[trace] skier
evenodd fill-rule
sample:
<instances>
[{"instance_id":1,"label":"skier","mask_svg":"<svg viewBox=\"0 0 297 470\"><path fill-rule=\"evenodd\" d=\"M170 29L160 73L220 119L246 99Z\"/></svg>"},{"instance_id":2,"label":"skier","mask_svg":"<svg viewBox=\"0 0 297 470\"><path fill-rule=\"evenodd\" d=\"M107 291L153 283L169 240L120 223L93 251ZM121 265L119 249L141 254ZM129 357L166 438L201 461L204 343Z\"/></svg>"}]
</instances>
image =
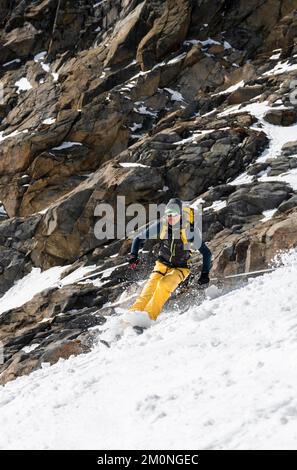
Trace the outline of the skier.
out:
<instances>
[{"instance_id":1,"label":"skier","mask_svg":"<svg viewBox=\"0 0 297 470\"><path fill-rule=\"evenodd\" d=\"M161 245L157 261L151 274L141 293L129 310L146 312L152 320L156 320L166 302L181 282L185 281L190 273L192 248L199 250L203 257L203 262L202 271L198 283L200 285L205 285L209 283L209 272L211 268L211 252L207 246L202 240L200 230L194 226L194 210L188 207L184 207L182 201L176 198L169 200L165 210L165 216L152 224L134 238L128 260L129 264L132 269L136 268L139 262L138 257L138 251L143 246L145 239L158 237L161 241Z\"/></svg>"}]
</instances>

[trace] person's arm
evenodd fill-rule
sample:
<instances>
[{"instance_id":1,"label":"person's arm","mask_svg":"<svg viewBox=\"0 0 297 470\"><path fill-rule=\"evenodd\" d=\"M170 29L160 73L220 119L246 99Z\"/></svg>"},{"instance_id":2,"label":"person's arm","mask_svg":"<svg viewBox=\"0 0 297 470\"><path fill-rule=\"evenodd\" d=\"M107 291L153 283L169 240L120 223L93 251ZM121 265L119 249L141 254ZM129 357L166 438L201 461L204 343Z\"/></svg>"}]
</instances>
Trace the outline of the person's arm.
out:
<instances>
[{"instance_id":1,"label":"person's arm","mask_svg":"<svg viewBox=\"0 0 297 470\"><path fill-rule=\"evenodd\" d=\"M202 243L199 249L199 252L202 254L203 258L202 273L206 273L208 274L210 272L212 264L212 254L205 242L202 242Z\"/></svg>"},{"instance_id":2,"label":"person's arm","mask_svg":"<svg viewBox=\"0 0 297 470\"><path fill-rule=\"evenodd\" d=\"M160 224L161 226L160 220L154 222L138 234L134 239L132 243L131 250L131 255L138 256L139 249L142 248L146 240L150 238L154 238L158 236L160 232Z\"/></svg>"},{"instance_id":3,"label":"person's arm","mask_svg":"<svg viewBox=\"0 0 297 470\"><path fill-rule=\"evenodd\" d=\"M195 227L194 231L193 244L194 249L198 250L201 254L203 258L203 260L202 271L201 269L202 275L206 274L208 275L211 269L212 263L212 255L211 251L208 247L204 241L202 241L202 236L200 231L198 227ZM205 276L205 281L207 277L209 276Z\"/></svg>"}]
</instances>

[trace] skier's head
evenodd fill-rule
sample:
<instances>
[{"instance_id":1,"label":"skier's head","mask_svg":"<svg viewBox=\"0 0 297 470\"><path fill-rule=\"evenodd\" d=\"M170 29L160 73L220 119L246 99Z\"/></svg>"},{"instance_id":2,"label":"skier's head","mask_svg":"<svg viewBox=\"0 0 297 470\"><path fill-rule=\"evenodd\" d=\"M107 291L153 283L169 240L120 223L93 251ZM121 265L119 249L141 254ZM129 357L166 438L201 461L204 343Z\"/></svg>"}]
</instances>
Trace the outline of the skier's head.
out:
<instances>
[{"instance_id":1,"label":"skier's head","mask_svg":"<svg viewBox=\"0 0 297 470\"><path fill-rule=\"evenodd\" d=\"M172 198L174 199L170 199L166 206L165 211L165 215L169 224L174 225L180 222L182 214L182 202L181 200L177 198Z\"/></svg>"}]
</instances>

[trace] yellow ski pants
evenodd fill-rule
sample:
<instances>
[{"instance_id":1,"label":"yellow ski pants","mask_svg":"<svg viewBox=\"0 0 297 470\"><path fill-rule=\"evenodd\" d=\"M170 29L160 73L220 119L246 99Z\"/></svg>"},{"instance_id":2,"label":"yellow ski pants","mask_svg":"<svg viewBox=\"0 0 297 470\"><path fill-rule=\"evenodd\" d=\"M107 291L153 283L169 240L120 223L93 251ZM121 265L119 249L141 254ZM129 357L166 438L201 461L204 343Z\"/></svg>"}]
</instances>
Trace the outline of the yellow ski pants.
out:
<instances>
[{"instance_id":1,"label":"yellow ski pants","mask_svg":"<svg viewBox=\"0 0 297 470\"><path fill-rule=\"evenodd\" d=\"M156 320L166 302L177 287L182 282L187 278L190 272L189 268L171 268L167 266L159 261L157 261L148 281L146 283L140 295L130 309L132 311L146 311L152 320Z\"/></svg>"}]
</instances>

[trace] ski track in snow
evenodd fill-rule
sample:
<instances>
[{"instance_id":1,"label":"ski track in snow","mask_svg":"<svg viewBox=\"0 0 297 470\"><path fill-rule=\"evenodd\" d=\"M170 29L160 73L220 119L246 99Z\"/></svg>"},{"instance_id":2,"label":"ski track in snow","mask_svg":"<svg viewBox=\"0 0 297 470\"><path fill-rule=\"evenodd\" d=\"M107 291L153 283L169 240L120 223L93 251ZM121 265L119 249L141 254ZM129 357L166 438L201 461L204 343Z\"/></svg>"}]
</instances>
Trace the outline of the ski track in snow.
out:
<instances>
[{"instance_id":1,"label":"ski track in snow","mask_svg":"<svg viewBox=\"0 0 297 470\"><path fill-rule=\"evenodd\" d=\"M42 369L0 388L1 431L0 448L5 449L191 449L277 449L297 447L297 382L295 372L297 357L297 299L296 295L297 251L286 256L286 266L249 282L247 286L216 299L204 301L199 307L193 307L182 315L166 313L160 316L158 321L142 335L137 336L131 328L126 329L121 339L108 348L100 343L89 353Z\"/></svg>"}]
</instances>

